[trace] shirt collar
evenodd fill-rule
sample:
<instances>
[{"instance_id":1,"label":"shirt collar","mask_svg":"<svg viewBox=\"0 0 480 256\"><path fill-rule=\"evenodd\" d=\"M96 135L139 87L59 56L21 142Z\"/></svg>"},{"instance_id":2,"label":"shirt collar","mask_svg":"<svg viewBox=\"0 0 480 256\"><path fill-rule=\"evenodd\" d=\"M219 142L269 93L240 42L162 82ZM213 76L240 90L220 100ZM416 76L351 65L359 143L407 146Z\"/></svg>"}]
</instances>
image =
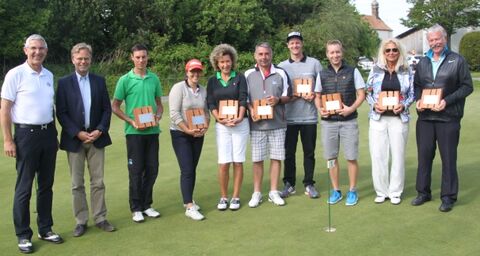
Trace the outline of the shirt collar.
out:
<instances>
[{"instance_id":1,"label":"shirt collar","mask_svg":"<svg viewBox=\"0 0 480 256\"><path fill-rule=\"evenodd\" d=\"M29 73L33 74L37 74L40 75L40 76L44 74L44 68L42 64L42 68L40 72L38 72L32 69L30 65L29 65L27 61L25 61L24 66L25 64L25 68L29 71Z\"/></svg>"},{"instance_id":2,"label":"shirt collar","mask_svg":"<svg viewBox=\"0 0 480 256\"><path fill-rule=\"evenodd\" d=\"M81 78L84 77L88 80L89 73L88 73L84 76L82 76L77 72L75 70L76 78L77 76L77 81L79 81L80 83Z\"/></svg>"},{"instance_id":3,"label":"shirt collar","mask_svg":"<svg viewBox=\"0 0 480 256\"><path fill-rule=\"evenodd\" d=\"M307 58L306 54L305 56L304 54L303 57L300 61L300 62L305 63ZM292 63L296 62L290 57L288 61L291 63Z\"/></svg>"},{"instance_id":4,"label":"shirt collar","mask_svg":"<svg viewBox=\"0 0 480 256\"><path fill-rule=\"evenodd\" d=\"M237 74L236 73L234 70L231 70L229 77L228 81L229 80L233 78L236 77ZM218 80L222 79L221 74L221 72L219 71L216 72L216 77Z\"/></svg>"},{"instance_id":5,"label":"shirt collar","mask_svg":"<svg viewBox=\"0 0 480 256\"><path fill-rule=\"evenodd\" d=\"M196 90L193 89L189 84L187 79L183 80L185 81L185 84L189 90L190 89L193 93L197 93L200 89L200 85L198 83Z\"/></svg>"},{"instance_id":6,"label":"shirt collar","mask_svg":"<svg viewBox=\"0 0 480 256\"><path fill-rule=\"evenodd\" d=\"M272 64L271 63L270 69L269 76L275 73L276 73L276 69L274 65ZM260 69L256 63L255 65L255 69L261 73L264 80L266 78L263 73Z\"/></svg>"},{"instance_id":7,"label":"shirt collar","mask_svg":"<svg viewBox=\"0 0 480 256\"><path fill-rule=\"evenodd\" d=\"M440 59L443 59L446 55L449 50L448 46L446 44L440 56ZM431 49L429 49L426 55L430 60L433 60L433 50Z\"/></svg>"},{"instance_id":8,"label":"shirt collar","mask_svg":"<svg viewBox=\"0 0 480 256\"><path fill-rule=\"evenodd\" d=\"M140 76L134 73L133 69L131 69L128 74L129 77L131 78L140 79L142 80L148 78L150 75L150 71L151 70L147 69L144 77L143 78Z\"/></svg>"}]
</instances>

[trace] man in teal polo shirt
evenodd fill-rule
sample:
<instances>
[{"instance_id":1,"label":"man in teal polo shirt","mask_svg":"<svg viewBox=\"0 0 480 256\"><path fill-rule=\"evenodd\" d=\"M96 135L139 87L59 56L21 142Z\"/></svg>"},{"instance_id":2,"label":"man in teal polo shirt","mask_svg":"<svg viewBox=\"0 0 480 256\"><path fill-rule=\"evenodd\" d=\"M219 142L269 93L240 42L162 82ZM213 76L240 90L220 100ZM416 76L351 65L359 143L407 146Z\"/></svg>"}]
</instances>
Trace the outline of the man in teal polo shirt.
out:
<instances>
[{"instance_id":1,"label":"man in teal polo shirt","mask_svg":"<svg viewBox=\"0 0 480 256\"><path fill-rule=\"evenodd\" d=\"M131 52L131 58L134 64L134 68L118 80L115 91L112 106L112 111L121 119L125 121L125 132L126 136L129 178L129 197L130 209L133 215L132 219L136 222L144 222L143 214L149 217L156 218L161 214L150 206L153 202L152 195L153 187L158 174L158 164L159 136L160 130L158 124L162 116L163 108L161 100L162 90L159 78L147 69L148 59L147 47L137 44L132 47ZM155 125L147 128L140 128L135 121L134 113L134 109L149 106L152 108ZM123 101L125 101L125 113L120 107Z\"/></svg>"}]
</instances>

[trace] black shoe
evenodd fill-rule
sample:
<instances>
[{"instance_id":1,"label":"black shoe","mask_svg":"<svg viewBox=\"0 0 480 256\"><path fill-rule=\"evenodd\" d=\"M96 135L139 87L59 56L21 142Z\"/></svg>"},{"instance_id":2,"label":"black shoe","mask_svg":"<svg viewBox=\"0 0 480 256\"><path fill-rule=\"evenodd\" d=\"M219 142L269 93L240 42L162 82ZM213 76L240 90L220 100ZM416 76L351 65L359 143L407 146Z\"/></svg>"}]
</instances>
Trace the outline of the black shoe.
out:
<instances>
[{"instance_id":1,"label":"black shoe","mask_svg":"<svg viewBox=\"0 0 480 256\"><path fill-rule=\"evenodd\" d=\"M74 237L79 237L81 236L86 232L87 226L86 224L77 224L74 229L73 234Z\"/></svg>"},{"instance_id":2,"label":"black shoe","mask_svg":"<svg viewBox=\"0 0 480 256\"><path fill-rule=\"evenodd\" d=\"M431 198L426 196L418 195L413 201L412 199L411 205L416 206L418 206L424 204L426 202L431 201Z\"/></svg>"},{"instance_id":3,"label":"black shoe","mask_svg":"<svg viewBox=\"0 0 480 256\"><path fill-rule=\"evenodd\" d=\"M28 254L33 252L33 246L30 240L22 238L23 239L19 239L18 244L18 248L21 253L23 253Z\"/></svg>"},{"instance_id":4,"label":"black shoe","mask_svg":"<svg viewBox=\"0 0 480 256\"><path fill-rule=\"evenodd\" d=\"M97 222L96 226L104 231L108 232L112 232L116 230L117 229L106 220L103 221L98 223Z\"/></svg>"},{"instance_id":5,"label":"black shoe","mask_svg":"<svg viewBox=\"0 0 480 256\"><path fill-rule=\"evenodd\" d=\"M63 239L57 234L52 231L50 231L45 234L42 235L38 234L38 238L45 241L51 242L57 244L63 243Z\"/></svg>"},{"instance_id":6,"label":"black shoe","mask_svg":"<svg viewBox=\"0 0 480 256\"><path fill-rule=\"evenodd\" d=\"M448 202L442 202L442 203L439 208L440 211L443 212L448 212L452 210L454 205L454 203Z\"/></svg>"}]
</instances>

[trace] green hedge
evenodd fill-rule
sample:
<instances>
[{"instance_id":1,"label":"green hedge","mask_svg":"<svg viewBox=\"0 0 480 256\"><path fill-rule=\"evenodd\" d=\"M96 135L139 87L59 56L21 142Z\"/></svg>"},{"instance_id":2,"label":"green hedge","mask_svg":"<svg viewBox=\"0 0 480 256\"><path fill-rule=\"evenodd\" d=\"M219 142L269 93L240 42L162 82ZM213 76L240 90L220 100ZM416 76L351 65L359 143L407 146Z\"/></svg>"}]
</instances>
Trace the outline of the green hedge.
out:
<instances>
[{"instance_id":1,"label":"green hedge","mask_svg":"<svg viewBox=\"0 0 480 256\"><path fill-rule=\"evenodd\" d=\"M464 56L469 65L471 70L474 71L480 71L480 32L471 32L466 34L462 37L462 38L460 42L460 49L459 47L460 54Z\"/></svg>"}]
</instances>

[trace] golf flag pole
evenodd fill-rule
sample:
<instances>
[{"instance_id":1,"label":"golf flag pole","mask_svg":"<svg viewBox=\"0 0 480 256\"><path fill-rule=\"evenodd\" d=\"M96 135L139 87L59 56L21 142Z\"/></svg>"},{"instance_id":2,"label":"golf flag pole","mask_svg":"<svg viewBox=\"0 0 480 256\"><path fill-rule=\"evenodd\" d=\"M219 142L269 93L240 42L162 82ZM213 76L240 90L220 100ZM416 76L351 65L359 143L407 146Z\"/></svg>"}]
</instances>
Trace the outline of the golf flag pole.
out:
<instances>
[{"instance_id":1,"label":"golf flag pole","mask_svg":"<svg viewBox=\"0 0 480 256\"><path fill-rule=\"evenodd\" d=\"M325 227L324 230L329 233L334 232L336 231L336 227L332 227L331 220L331 206L329 202L328 204L328 201L330 197L330 169L334 167L335 165L335 159L331 159L327 161L327 166L328 170L327 172L329 185L327 186L328 194L327 202L328 208L328 227Z\"/></svg>"}]
</instances>

